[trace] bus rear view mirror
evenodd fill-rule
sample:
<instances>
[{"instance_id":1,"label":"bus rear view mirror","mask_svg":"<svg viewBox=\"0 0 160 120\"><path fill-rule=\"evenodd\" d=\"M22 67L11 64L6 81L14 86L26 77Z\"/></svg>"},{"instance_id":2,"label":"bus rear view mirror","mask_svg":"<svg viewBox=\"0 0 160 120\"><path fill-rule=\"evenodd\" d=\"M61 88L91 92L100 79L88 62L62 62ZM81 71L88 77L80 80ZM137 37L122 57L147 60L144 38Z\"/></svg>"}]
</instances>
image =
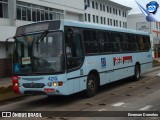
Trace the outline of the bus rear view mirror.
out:
<instances>
[{"instance_id":1,"label":"bus rear view mirror","mask_svg":"<svg viewBox=\"0 0 160 120\"><path fill-rule=\"evenodd\" d=\"M11 38L7 38L5 44L6 51L8 51L8 41L11 39L13 39L13 37L9 37Z\"/></svg>"}]
</instances>

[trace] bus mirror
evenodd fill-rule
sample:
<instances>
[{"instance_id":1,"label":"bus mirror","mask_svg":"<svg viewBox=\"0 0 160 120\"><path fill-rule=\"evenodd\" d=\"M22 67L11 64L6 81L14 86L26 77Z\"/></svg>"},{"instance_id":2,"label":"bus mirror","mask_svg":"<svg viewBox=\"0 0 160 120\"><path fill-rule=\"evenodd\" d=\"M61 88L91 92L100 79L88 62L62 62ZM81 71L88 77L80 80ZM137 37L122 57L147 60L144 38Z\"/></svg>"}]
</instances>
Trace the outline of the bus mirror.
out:
<instances>
[{"instance_id":1,"label":"bus mirror","mask_svg":"<svg viewBox=\"0 0 160 120\"><path fill-rule=\"evenodd\" d=\"M5 45L6 51L8 51L8 40L6 40Z\"/></svg>"},{"instance_id":2,"label":"bus mirror","mask_svg":"<svg viewBox=\"0 0 160 120\"><path fill-rule=\"evenodd\" d=\"M8 51L8 41L11 39L13 39L13 37L9 37L11 38L7 38L5 44L6 51Z\"/></svg>"}]
</instances>

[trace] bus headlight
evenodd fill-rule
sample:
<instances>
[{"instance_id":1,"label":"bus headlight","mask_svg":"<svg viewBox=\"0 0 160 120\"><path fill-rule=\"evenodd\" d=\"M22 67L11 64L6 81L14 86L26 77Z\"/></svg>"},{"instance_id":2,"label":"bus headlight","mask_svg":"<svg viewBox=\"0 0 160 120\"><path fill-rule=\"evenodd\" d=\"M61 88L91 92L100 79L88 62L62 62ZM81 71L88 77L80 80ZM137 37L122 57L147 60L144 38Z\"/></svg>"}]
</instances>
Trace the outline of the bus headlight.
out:
<instances>
[{"instance_id":1,"label":"bus headlight","mask_svg":"<svg viewBox=\"0 0 160 120\"><path fill-rule=\"evenodd\" d=\"M52 83L48 83L49 88L50 87L54 86L55 87L59 86L63 86L63 82L54 82Z\"/></svg>"},{"instance_id":2,"label":"bus headlight","mask_svg":"<svg viewBox=\"0 0 160 120\"><path fill-rule=\"evenodd\" d=\"M52 85L52 83L48 83L48 86L51 87Z\"/></svg>"},{"instance_id":3,"label":"bus headlight","mask_svg":"<svg viewBox=\"0 0 160 120\"><path fill-rule=\"evenodd\" d=\"M55 87L58 85L57 82L54 82L53 85Z\"/></svg>"},{"instance_id":4,"label":"bus headlight","mask_svg":"<svg viewBox=\"0 0 160 120\"><path fill-rule=\"evenodd\" d=\"M17 87L19 86L19 83L14 83L14 86Z\"/></svg>"}]
</instances>

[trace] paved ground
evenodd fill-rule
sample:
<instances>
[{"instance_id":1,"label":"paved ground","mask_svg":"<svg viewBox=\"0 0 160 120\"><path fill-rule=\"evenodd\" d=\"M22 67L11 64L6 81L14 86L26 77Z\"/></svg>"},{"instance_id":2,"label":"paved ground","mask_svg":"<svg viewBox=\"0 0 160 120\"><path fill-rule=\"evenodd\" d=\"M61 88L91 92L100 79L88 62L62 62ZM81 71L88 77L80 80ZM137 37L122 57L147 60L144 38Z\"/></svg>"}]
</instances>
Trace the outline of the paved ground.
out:
<instances>
[{"instance_id":1,"label":"paved ground","mask_svg":"<svg viewBox=\"0 0 160 120\"><path fill-rule=\"evenodd\" d=\"M0 87L7 87L13 84L12 83L11 77L6 77L8 78L0 78Z\"/></svg>"},{"instance_id":2,"label":"paved ground","mask_svg":"<svg viewBox=\"0 0 160 120\"><path fill-rule=\"evenodd\" d=\"M106 114L109 111L116 111L114 112L123 111L129 111L127 112L134 111L160 111L160 95L159 97L160 91L160 86L159 77L156 75L160 73L160 67L155 67L151 70L154 70L146 73L142 76L141 80L134 82L129 79L112 83L105 86L102 86L98 93L94 97L90 98L85 98L84 99L83 94L77 94L70 96L53 96L53 98L48 98L45 96L29 96L27 97L5 102L0 104L0 111L30 111L28 112L35 111L47 111L46 115L50 111L53 117L53 111L69 111L70 115L74 115L74 111L82 111L86 114L81 114L86 118L80 118L82 117L76 118L61 118L45 117L41 119L44 120L98 120L150 120L159 120L159 117L151 117L143 118L139 117L125 118L116 118L98 117L100 118L95 117L89 118L91 117L85 117L85 115L87 115L89 111L93 112L102 111L107 111ZM12 118L12 120L22 120L22 118ZM6 118L1 118L5 120L11 120ZM36 120L33 118L29 118L29 120ZM92 113L93 117L97 115ZM38 118L37 120L42 120Z\"/></svg>"}]
</instances>

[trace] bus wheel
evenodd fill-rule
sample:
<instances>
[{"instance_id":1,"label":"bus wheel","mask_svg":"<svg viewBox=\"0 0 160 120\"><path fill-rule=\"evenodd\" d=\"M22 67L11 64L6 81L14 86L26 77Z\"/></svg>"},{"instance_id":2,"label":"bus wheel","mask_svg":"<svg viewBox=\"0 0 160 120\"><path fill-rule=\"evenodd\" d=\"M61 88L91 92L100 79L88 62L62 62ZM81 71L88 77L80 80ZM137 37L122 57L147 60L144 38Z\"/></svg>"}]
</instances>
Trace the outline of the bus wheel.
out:
<instances>
[{"instance_id":1,"label":"bus wheel","mask_svg":"<svg viewBox=\"0 0 160 120\"><path fill-rule=\"evenodd\" d=\"M89 75L87 81L87 86L86 93L87 97L92 97L96 94L97 90L97 84L96 77L93 75Z\"/></svg>"},{"instance_id":2,"label":"bus wheel","mask_svg":"<svg viewBox=\"0 0 160 120\"><path fill-rule=\"evenodd\" d=\"M134 80L136 81L140 79L140 69L139 65L136 65L135 67Z\"/></svg>"}]
</instances>

